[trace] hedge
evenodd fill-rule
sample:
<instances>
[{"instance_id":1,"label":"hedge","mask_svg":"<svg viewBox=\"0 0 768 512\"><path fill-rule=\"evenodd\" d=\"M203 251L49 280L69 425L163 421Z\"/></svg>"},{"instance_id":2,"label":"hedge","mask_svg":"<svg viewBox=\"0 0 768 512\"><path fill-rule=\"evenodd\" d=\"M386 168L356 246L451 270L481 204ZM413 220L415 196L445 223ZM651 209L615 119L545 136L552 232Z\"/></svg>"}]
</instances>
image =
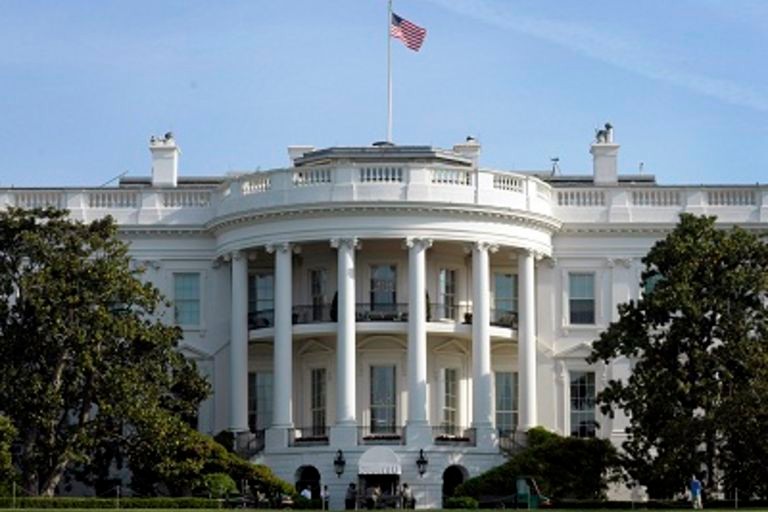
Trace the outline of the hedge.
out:
<instances>
[{"instance_id":1,"label":"hedge","mask_svg":"<svg viewBox=\"0 0 768 512\"><path fill-rule=\"evenodd\" d=\"M111 498L57 497L53 498L41 497L16 497L15 502L15 507L21 509L110 509L117 508L117 499ZM176 498L168 497L145 498L125 497L119 499L119 508L124 509L213 509L222 507L219 500L205 498L181 497ZM0 497L0 508L11 508L14 500L10 497Z\"/></svg>"},{"instance_id":2,"label":"hedge","mask_svg":"<svg viewBox=\"0 0 768 512\"><path fill-rule=\"evenodd\" d=\"M443 506L446 509L463 509L468 510L477 509L479 505L477 500L473 498L464 496L462 497L452 497L445 500Z\"/></svg>"}]
</instances>

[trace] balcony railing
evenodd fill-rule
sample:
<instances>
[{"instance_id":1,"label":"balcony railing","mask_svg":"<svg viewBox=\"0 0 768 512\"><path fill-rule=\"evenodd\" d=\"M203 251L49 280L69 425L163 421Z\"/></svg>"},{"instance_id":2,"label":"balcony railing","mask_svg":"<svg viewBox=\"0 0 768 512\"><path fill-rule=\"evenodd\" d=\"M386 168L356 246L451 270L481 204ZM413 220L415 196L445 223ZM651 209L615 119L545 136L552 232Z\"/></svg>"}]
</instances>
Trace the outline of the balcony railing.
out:
<instances>
[{"instance_id":1,"label":"balcony railing","mask_svg":"<svg viewBox=\"0 0 768 512\"><path fill-rule=\"evenodd\" d=\"M289 429L289 433L288 440L289 446L321 446L329 444L329 428L325 426L314 426L310 427L305 427Z\"/></svg>"},{"instance_id":2,"label":"balcony railing","mask_svg":"<svg viewBox=\"0 0 768 512\"><path fill-rule=\"evenodd\" d=\"M498 429L497 432L500 450L508 454L514 454L518 452L523 448L525 441L522 437L526 435L516 430Z\"/></svg>"},{"instance_id":3,"label":"balcony railing","mask_svg":"<svg viewBox=\"0 0 768 512\"><path fill-rule=\"evenodd\" d=\"M263 451L265 444L265 430L261 429L253 432L245 432L236 435L234 440L235 444L234 448L235 452L247 459Z\"/></svg>"},{"instance_id":4,"label":"balcony railing","mask_svg":"<svg viewBox=\"0 0 768 512\"><path fill-rule=\"evenodd\" d=\"M408 303L384 304L357 303L355 316L357 322L408 322ZM331 323L337 321L337 314L333 305L329 304L319 304L317 305L300 305L292 307L292 321L293 325L320 323ZM449 321L466 324L472 324L472 307L465 305L450 305L435 303L429 305L427 313L427 321L434 322ZM516 329L518 324L518 315L516 311L501 309L492 309L490 322L492 326ZM250 330L274 327L274 309L268 309L248 313L248 325Z\"/></svg>"},{"instance_id":5,"label":"balcony railing","mask_svg":"<svg viewBox=\"0 0 768 512\"><path fill-rule=\"evenodd\" d=\"M404 444L404 428L401 426L380 425L376 426L358 426L358 445L375 445L379 444L388 445L399 445Z\"/></svg>"},{"instance_id":6,"label":"balcony railing","mask_svg":"<svg viewBox=\"0 0 768 512\"><path fill-rule=\"evenodd\" d=\"M453 321L459 323L471 323L471 306L440 303L431 303L427 312L427 321L435 322L446 321Z\"/></svg>"},{"instance_id":7,"label":"balcony railing","mask_svg":"<svg viewBox=\"0 0 768 512\"><path fill-rule=\"evenodd\" d=\"M432 426L433 437L435 444L450 445L464 445L475 446L476 442L475 428L469 428L453 425Z\"/></svg>"},{"instance_id":8,"label":"balcony railing","mask_svg":"<svg viewBox=\"0 0 768 512\"><path fill-rule=\"evenodd\" d=\"M388 304L357 303L356 306L356 322L408 322L408 303Z\"/></svg>"}]
</instances>

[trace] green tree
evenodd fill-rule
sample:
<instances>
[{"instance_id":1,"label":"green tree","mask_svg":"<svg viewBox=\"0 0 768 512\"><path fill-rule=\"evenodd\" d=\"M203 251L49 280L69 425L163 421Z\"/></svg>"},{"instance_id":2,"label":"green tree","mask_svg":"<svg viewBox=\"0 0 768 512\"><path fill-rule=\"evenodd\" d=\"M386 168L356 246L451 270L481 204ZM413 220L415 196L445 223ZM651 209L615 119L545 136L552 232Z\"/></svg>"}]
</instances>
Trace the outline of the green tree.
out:
<instances>
[{"instance_id":1,"label":"green tree","mask_svg":"<svg viewBox=\"0 0 768 512\"><path fill-rule=\"evenodd\" d=\"M52 209L23 210L14 208L0 213L0 410L13 421L21 448L17 462L27 492L51 496L69 467L91 467L99 459L110 460L106 446L128 446L146 431L195 417L198 405L208 392L208 385L176 349L181 331L160 321L164 303L156 288L140 280L138 272L131 269L127 245L117 238L117 226L110 217L88 223L72 221L64 211Z\"/></svg>"},{"instance_id":2,"label":"green tree","mask_svg":"<svg viewBox=\"0 0 768 512\"><path fill-rule=\"evenodd\" d=\"M9 493L11 485L16 479L16 472L12 462L11 451L12 444L17 435L17 431L9 419L0 414L0 496L4 496Z\"/></svg>"},{"instance_id":3,"label":"green tree","mask_svg":"<svg viewBox=\"0 0 768 512\"><path fill-rule=\"evenodd\" d=\"M717 229L714 218L683 215L677 227L663 240L656 243L645 258L641 285L647 290L639 300L619 306L619 318L595 341L589 362L625 357L633 361L633 372L626 382L611 381L598 398L602 411L611 415L620 408L629 416L628 439L624 444L625 465L631 477L647 486L652 497L668 497L682 490L693 473L703 473L705 486L712 490L720 480L729 490L738 485L740 491L767 496L768 468L764 463L768 452L768 248L758 237L742 229Z\"/></svg>"}]
</instances>

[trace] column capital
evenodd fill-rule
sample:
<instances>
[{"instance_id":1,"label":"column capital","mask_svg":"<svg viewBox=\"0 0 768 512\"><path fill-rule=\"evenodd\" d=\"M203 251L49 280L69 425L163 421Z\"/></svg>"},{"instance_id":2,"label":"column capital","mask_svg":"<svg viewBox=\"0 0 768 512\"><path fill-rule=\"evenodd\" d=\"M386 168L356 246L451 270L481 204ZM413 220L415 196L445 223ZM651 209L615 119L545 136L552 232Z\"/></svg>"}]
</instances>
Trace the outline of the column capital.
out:
<instances>
[{"instance_id":1,"label":"column capital","mask_svg":"<svg viewBox=\"0 0 768 512\"><path fill-rule=\"evenodd\" d=\"M290 242L283 242L279 243L266 244L264 247L267 253L272 254L276 252L291 252L298 254L300 250L299 246Z\"/></svg>"},{"instance_id":2,"label":"column capital","mask_svg":"<svg viewBox=\"0 0 768 512\"><path fill-rule=\"evenodd\" d=\"M484 241L475 241L470 245L470 249L480 251L492 253L496 253L499 249L499 245L495 243Z\"/></svg>"},{"instance_id":3,"label":"column capital","mask_svg":"<svg viewBox=\"0 0 768 512\"><path fill-rule=\"evenodd\" d=\"M352 249L361 249L362 244L357 237L349 237L347 238L334 238L330 239L330 244L332 248L338 249L344 247Z\"/></svg>"},{"instance_id":4,"label":"column capital","mask_svg":"<svg viewBox=\"0 0 768 512\"><path fill-rule=\"evenodd\" d=\"M404 247L409 249L414 248L425 250L431 248L433 244L433 240L431 238L407 237L404 242Z\"/></svg>"}]
</instances>

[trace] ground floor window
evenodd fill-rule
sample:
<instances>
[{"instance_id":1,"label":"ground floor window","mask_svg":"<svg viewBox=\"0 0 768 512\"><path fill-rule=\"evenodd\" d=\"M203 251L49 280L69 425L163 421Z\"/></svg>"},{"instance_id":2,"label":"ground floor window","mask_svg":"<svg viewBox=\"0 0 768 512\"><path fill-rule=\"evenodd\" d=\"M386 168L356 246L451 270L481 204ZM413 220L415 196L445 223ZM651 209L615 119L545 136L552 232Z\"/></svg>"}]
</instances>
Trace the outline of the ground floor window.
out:
<instances>
[{"instance_id":1,"label":"ground floor window","mask_svg":"<svg viewBox=\"0 0 768 512\"><path fill-rule=\"evenodd\" d=\"M456 427L458 416L458 369L452 368L444 368L444 391L443 404L442 425L445 427Z\"/></svg>"},{"instance_id":2,"label":"ground floor window","mask_svg":"<svg viewBox=\"0 0 768 512\"><path fill-rule=\"evenodd\" d=\"M396 425L396 390L395 369L394 365L379 365L370 367L370 406L371 420L370 427L371 433L394 433Z\"/></svg>"},{"instance_id":3,"label":"ground floor window","mask_svg":"<svg viewBox=\"0 0 768 512\"><path fill-rule=\"evenodd\" d=\"M503 433L508 433L516 430L518 423L519 406L518 405L518 376L517 372L496 372L495 377L495 384L496 426L499 431Z\"/></svg>"},{"instance_id":4,"label":"ground floor window","mask_svg":"<svg viewBox=\"0 0 768 512\"><path fill-rule=\"evenodd\" d=\"M326 419L326 368L316 368L311 370L311 410L313 435L320 436L325 435Z\"/></svg>"},{"instance_id":5,"label":"ground floor window","mask_svg":"<svg viewBox=\"0 0 768 512\"><path fill-rule=\"evenodd\" d=\"M596 433L595 406L596 389L595 386L595 373L584 371L572 371L570 374L570 425L571 435L577 437L594 437Z\"/></svg>"}]
</instances>

